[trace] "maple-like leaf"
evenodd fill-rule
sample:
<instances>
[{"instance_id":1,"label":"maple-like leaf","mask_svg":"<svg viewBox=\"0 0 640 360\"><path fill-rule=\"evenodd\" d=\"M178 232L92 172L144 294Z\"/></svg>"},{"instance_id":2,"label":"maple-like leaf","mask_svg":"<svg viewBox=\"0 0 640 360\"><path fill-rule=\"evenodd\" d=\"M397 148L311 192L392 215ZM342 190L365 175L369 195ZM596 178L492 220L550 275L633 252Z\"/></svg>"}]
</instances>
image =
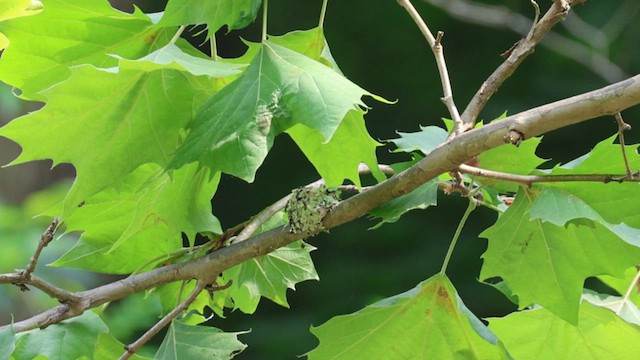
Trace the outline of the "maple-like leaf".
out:
<instances>
[{"instance_id":1,"label":"maple-like leaf","mask_svg":"<svg viewBox=\"0 0 640 360\"><path fill-rule=\"evenodd\" d=\"M398 221L403 214L409 211L417 209L425 209L430 206L437 205L438 182L436 178L423 184L409 193L394 199L374 209L370 213L370 218L381 218L380 222L371 228L375 229L386 223L392 223Z\"/></svg>"},{"instance_id":2,"label":"maple-like leaf","mask_svg":"<svg viewBox=\"0 0 640 360\"><path fill-rule=\"evenodd\" d=\"M142 166L121 180L116 187L107 189L87 199L81 207L65 220L67 231L84 231L81 238L73 248L52 265L78 268L106 273L131 273L150 261L169 254L182 247L182 232L192 241L197 232L221 233L220 223L211 213L210 200L217 187L219 174L211 180L207 172L193 164L176 171L170 176L156 165L148 164Z\"/></svg>"},{"instance_id":3,"label":"maple-like leaf","mask_svg":"<svg viewBox=\"0 0 640 360\"><path fill-rule=\"evenodd\" d=\"M489 318L489 329L494 332L503 343L515 359L534 360L561 359L587 359L591 360L626 359L635 359L640 351L640 327L626 322L609 310L595 306L584 300L580 306L578 325L570 324L546 309L541 308L513 313L501 318Z\"/></svg>"},{"instance_id":4,"label":"maple-like leaf","mask_svg":"<svg viewBox=\"0 0 640 360\"><path fill-rule=\"evenodd\" d=\"M170 0L167 4L164 14L159 24L163 26L173 26L203 24L207 24L210 36L225 25L228 27L228 31L243 28L250 24L255 18L263 0Z\"/></svg>"},{"instance_id":5,"label":"maple-like leaf","mask_svg":"<svg viewBox=\"0 0 640 360\"><path fill-rule=\"evenodd\" d=\"M0 57L0 80L19 88L23 98L42 101L46 99L40 92L68 78L71 74L71 66L90 64L100 67L114 67L119 61L110 55L115 54L127 58L139 58L168 43L176 29L167 29L154 25L149 17L138 10L131 14L121 12L112 8L106 0L88 0L76 2L70 2L62 0L47 0L43 11L35 16L23 17L0 23L0 31L9 38L10 44Z\"/></svg>"},{"instance_id":6,"label":"maple-like leaf","mask_svg":"<svg viewBox=\"0 0 640 360\"><path fill-rule=\"evenodd\" d=\"M286 296L287 289L294 289L297 283L308 280L319 280L318 276L309 253L315 248L301 241L298 241L276 250L266 255L251 259L224 271L223 276L224 281L232 280L233 282L230 288L226 291L233 301L234 307L246 313L251 313L255 312L261 297L265 297L280 305L288 307Z\"/></svg>"},{"instance_id":7,"label":"maple-like leaf","mask_svg":"<svg viewBox=\"0 0 640 360\"><path fill-rule=\"evenodd\" d=\"M519 299L521 307L535 303L543 306L569 322L574 323L578 320L578 307L584 281L587 277L604 274L620 275L630 266L640 262L640 249L625 242L599 222L580 217L566 218L567 223L562 226L538 219L532 219L530 213L538 195L537 191L520 190L516 197L515 201L493 226L483 232L480 236L488 238L489 242L480 276L481 280L500 276ZM565 206L560 212L571 213L572 209Z\"/></svg>"},{"instance_id":8,"label":"maple-like leaf","mask_svg":"<svg viewBox=\"0 0 640 360\"><path fill-rule=\"evenodd\" d=\"M71 77L66 81L45 91L49 101L43 109L14 120L0 130L0 135L7 137L21 145L23 151L12 164L47 158L53 159L54 163L70 162L75 167L77 175L74 185L66 199L64 216L68 216L79 203L98 191L112 184L142 164L153 162L163 166L167 164L171 155L177 147L181 129L191 120L193 112L213 91L206 77L195 77L183 71L159 69L149 69L147 62L121 60L117 72L103 71L87 65L74 68ZM224 76L237 72L232 68L220 68L218 74Z\"/></svg>"},{"instance_id":9,"label":"maple-like leaf","mask_svg":"<svg viewBox=\"0 0 640 360\"><path fill-rule=\"evenodd\" d=\"M406 133L398 132L399 138L386 140L395 144L397 148L393 152L405 152L410 153L416 151L420 151L422 154L427 155L441 144L447 139L447 132L442 128L435 126L430 126L422 127L421 125L419 132Z\"/></svg>"},{"instance_id":10,"label":"maple-like leaf","mask_svg":"<svg viewBox=\"0 0 640 360\"><path fill-rule=\"evenodd\" d=\"M481 322L466 309L449 279L443 275L436 275L409 291L377 302L355 313L335 317L311 331L320 339L320 345L309 353L309 359L426 359L507 359L508 356L493 334L491 334Z\"/></svg>"},{"instance_id":11,"label":"maple-like leaf","mask_svg":"<svg viewBox=\"0 0 640 360\"><path fill-rule=\"evenodd\" d=\"M169 165L174 168L197 161L215 171L227 173L251 182L272 145L275 136L298 123L320 132L325 142L330 140L349 111L365 105L360 99L364 94L383 100L359 87L326 66L301 54L271 42L265 42L259 52L242 76L216 94L201 108L194 121L191 131Z\"/></svg>"},{"instance_id":12,"label":"maple-like leaf","mask_svg":"<svg viewBox=\"0 0 640 360\"><path fill-rule=\"evenodd\" d=\"M169 360L188 359L231 359L234 355L239 353L245 349L246 345L240 342L236 337L247 332L241 332L227 333L217 328L201 326L191 326L183 324L177 320L171 323L163 341L153 359Z\"/></svg>"}]
</instances>

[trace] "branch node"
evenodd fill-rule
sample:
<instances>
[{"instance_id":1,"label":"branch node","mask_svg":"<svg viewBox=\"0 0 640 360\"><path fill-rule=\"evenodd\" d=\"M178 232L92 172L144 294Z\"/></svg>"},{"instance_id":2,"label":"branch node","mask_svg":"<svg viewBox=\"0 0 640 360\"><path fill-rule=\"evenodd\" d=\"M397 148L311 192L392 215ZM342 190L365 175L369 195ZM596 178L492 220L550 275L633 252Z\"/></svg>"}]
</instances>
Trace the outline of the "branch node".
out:
<instances>
[{"instance_id":1,"label":"branch node","mask_svg":"<svg viewBox=\"0 0 640 360\"><path fill-rule=\"evenodd\" d=\"M514 145L517 147L526 139L524 134L520 131L515 129L509 129L509 131L504 135L503 140L505 143L509 143Z\"/></svg>"},{"instance_id":2,"label":"branch node","mask_svg":"<svg viewBox=\"0 0 640 360\"><path fill-rule=\"evenodd\" d=\"M437 48L441 47L441 41L444 35L444 32L442 31L438 31L436 37L435 41L434 48Z\"/></svg>"}]
</instances>

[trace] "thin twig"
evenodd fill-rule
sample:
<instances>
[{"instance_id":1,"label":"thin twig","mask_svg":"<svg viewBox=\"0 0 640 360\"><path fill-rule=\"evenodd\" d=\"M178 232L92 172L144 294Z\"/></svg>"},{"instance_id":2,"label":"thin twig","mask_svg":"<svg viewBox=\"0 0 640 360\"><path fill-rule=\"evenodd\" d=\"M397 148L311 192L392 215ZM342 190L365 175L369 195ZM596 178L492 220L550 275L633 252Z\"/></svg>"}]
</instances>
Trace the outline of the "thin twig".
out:
<instances>
[{"instance_id":1,"label":"thin twig","mask_svg":"<svg viewBox=\"0 0 640 360\"><path fill-rule=\"evenodd\" d=\"M388 165L383 164L379 164L378 167L380 171L386 175L394 175L395 171L394 172L393 168ZM365 174L371 174L371 169L364 163L360 163L358 167L358 173L362 175Z\"/></svg>"},{"instance_id":2,"label":"thin twig","mask_svg":"<svg viewBox=\"0 0 640 360\"><path fill-rule=\"evenodd\" d=\"M133 343L125 347L125 352L120 356L119 360L124 360L128 359L143 345L156 335L159 331L165 327L183 311L186 310L202 291L206 288L207 284L203 281L198 281L195 288L187 297L187 298L166 315L151 328L146 332L137 340Z\"/></svg>"},{"instance_id":3,"label":"thin twig","mask_svg":"<svg viewBox=\"0 0 640 360\"><path fill-rule=\"evenodd\" d=\"M633 175L609 174L583 174L561 175L520 175L488 170L462 164L458 168L461 173L515 183L530 186L534 183L551 182L599 182L603 183L616 182L640 182L637 172L635 178Z\"/></svg>"},{"instance_id":4,"label":"thin twig","mask_svg":"<svg viewBox=\"0 0 640 360\"><path fill-rule=\"evenodd\" d=\"M455 104L453 97L450 81L442 47L441 40L445 33L439 31L436 39L430 30L415 8L409 0L398 0L398 3L405 8L423 34L432 50L434 55L440 76L443 90L443 96L441 99L446 106L455 125L452 133L454 136L464 131L463 123L458 110Z\"/></svg>"},{"instance_id":5,"label":"thin twig","mask_svg":"<svg viewBox=\"0 0 640 360\"><path fill-rule=\"evenodd\" d=\"M57 287L46 281L32 274L26 282L23 276L23 270L18 270L16 273L0 274L0 284L6 283L7 284L15 284L19 286L30 285L42 291L51 297L56 299L62 303L75 302L80 301L80 298L73 293Z\"/></svg>"},{"instance_id":6,"label":"thin twig","mask_svg":"<svg viewBox=\"0 0 640 360\"><path fill-rule=\"evenodd\" d=\"M627 176L629 179L633 179L633 173L630 167L626 153L624 135L624 131L631 130L631 126L629 124L625 123L620 112L615 114L615 118L618 125L618 129L619 141L621 146L621 150L624 163L626 168Z\"/></svg>"},{"instance_id":7,"label":"thin twig","mask_svg":"<svg viewBox=\"0 0 640 360\"><path fill-rule=\"evenodd\" d=\"M41 237L33 256L31 258L26 268L22 273L22 276L25 282L28 282L36 266L42 251L53 239L54 234L58 227L60 219L59 217L55 217L51 224L47 228Z\"/></svg>"},{"instance_id":8,"label":"thin twig","mask_svg":"<svg viewBox=\"0 0 640 360\"><path fill-rule=\"evenodd\" d=\"M521 39L509 52L507 59L488 77L474 96L461 116L463 122L466 129L472 129L478 116L488 101L497 91L504 81L511 76L519 65L533 52L535 47L551 29L556 24L566 16L567 12L554 4L538 22L534 23L532 27L525 38Z\"/></svg>"},{"instance_id":9,"label":"thin twig","mask_svg":"<svg viewBox=\"0 0 640 360\"><path fill-rule=\"evenodd\" d=\"M233 243L237 243L245 240L252 236L260 227L264 223L267 221L280 210L284 209L288 202L291 194L289 194L263 209L261 212L254 216L233 241Z\"/></svg>"}]
</instances>

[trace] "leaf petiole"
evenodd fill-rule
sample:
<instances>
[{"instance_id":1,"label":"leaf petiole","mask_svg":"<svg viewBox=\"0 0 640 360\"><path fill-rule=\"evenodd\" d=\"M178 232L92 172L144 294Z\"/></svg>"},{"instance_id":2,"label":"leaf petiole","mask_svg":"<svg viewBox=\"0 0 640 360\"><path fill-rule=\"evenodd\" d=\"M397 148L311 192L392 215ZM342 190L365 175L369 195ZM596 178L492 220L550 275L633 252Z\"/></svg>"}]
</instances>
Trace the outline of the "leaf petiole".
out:
<instances>
[{"instance_id":1,"label":"leaf petiole","mask_svg":"<svg viewBox=\"0 0 640 360\"><path fill-rule=\"evenodd\" d=\"M268 0L263 0L263 15L262 32L262 36L261 40L263 43L266 42L267 38L267 25L268 5Z\"/></svg>"},{"instance_id":2,"label":"leaf petiole","mask_svg":"<svg viewBox=\"0 0 640 360\"><path fill-rule=\"evenodd\" d=\"M471 213L476 207L476 201L473 197L469 197L469 204L463 215L457 228L455 232L452 240L450 244L446 255L441 269L440 274L445 275L446 270L452 254L454 248L460 235L463 228L468 218Z\"/></svg>"}]
</instances>

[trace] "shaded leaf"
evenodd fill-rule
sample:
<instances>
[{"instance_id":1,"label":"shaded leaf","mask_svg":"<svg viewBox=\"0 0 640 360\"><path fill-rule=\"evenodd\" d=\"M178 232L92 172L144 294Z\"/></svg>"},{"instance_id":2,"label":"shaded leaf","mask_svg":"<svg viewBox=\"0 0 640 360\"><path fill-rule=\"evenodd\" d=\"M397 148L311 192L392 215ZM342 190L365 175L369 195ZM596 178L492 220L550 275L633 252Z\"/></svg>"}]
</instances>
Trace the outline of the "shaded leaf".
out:
<instances>
[{"instance_id":1,"label":"shaded leaf","mask_svg":"<svg viewBox=\"0 0 640 360\"><path fill-rule=\"evenodd\" d=\"M311 331L320 339L320 346L309 353L309 359L451 359L473 358L478 359L496 359L509 358L497 340L475 316L468 318L469 313L462 303L449 279L442 275L436 275L409 291L380 301L352 314L335 317Z\"/></svg>"},{"instance_id":2,"label":"shaded leaf","mask_svg":"<svg viewBox=\"0 0 640 360\"><path fill-rule=\"evenodd\" d=\"M381 226L385 223L392 223L397 221L406 212L417 209L425 209L430 206L437 205L438 180L434 179L423 184L411 192L394 199L370 211L371 218L379 218L382 220L371 229L375 229Z\"/></svg>"},{"instance_id":3,"label":"shaded leaf","mask_svg":"<svg viewBox=\"0 0 640 360\"><path fill-rule=\"evenodd\" d=\"M171 177L156 165L148 164L137 169L118 183L116 187L107 189L90 198L66 220L67 231L84 231L80 241L68 252L52 265L78 268L106 273L128 273L138 270L144 264L153 265L153 259L167 255L182 247L182 232L193 241L196 233L206 231L214 233L221 233L220 223L211 213L210 199L215 192L219 179L219 174L211 179L206 170L201 170L194 164L175 171Z\"/></svg>"},{"instance_id":4,"label":"shaded leaf","mask_svg":"<svg viewBox=\"0 0 640 360\"><path fill-rule=\"evenodd\" d=\"M614 277L606 275L597 276L599 277L597 278L616 291L621 295L626 295L630 287L634 286L629 293L629 300L635 304L636 306L640 306L640 291L639 284L632 285L638 275L638 269L634 266L626 270L623 277Z\"/></svg>"},{"instance_id":5,"label":"shaded leaf","mask_svg":"<svg viewBox=\"0 0 640 360\"><path fill-rule=\"evenodd\" d=\"M83 356L92 357L100 333L107 333L108 329L99 316L89 310L81 316L52 325L43 330L37 329L18 334L15 351L11 355L17 359L31 359L39 355L44 355L50 360L61 360L76 359Z\"/></svg>"},{"instance_id":6,"label":"shaded leaf","mask_svg":"<svg viewBox=\"0 0 640 360\"><path fill-rule=\"evenodd\" d=\"M77 2L70 2L62 0L48 0L43 11L36 16L23 17L0 23L0 30L10 39L11 44L4 52L0 61L0 80L21 89L23 99L44 100L47 96L39 93L45 89L68 78L71 74L70 68L75 65L86 64L102 67L116 66L118 60L109 55L114 54L127 58L137 58L145 55L167 43L176 29L165 29L153 25L148 16L137 10L133 15L113 9L108 2L100 0L89 0Z\"/></svg>"},{"instance_id":7,"label":"shaded leaf","mask_svg":"<svg viewBox=\"0 0 640 360\"><path fill-rule=\"evenodd\" d=\"M636 304L629 298L596 293L592 291L586 290L583 296L583 300L587 301L593 305L611 310L613 312L622 319L631 324L634 324L640 327L640 310Z\"/></svg>"},{"instance_id":8,"label":"shaded leaf","mask_svg":"<svg viewBox=\"0 0 640 360\"><path fill-rule=\"evenodd\" d=\"M224 281L233 280L232 286L226 291L233 301L234 307L246 313L251 313L255 312L261 297L265 297L280 305L288 307L286 296L287 289L294 289L297 283L307 280L315 280L319 279L309 253L316 248L301 241L297 241L263 256L252 258L223 272Z\"/></svg>"},{"instance_id":9,"label":"shaded leaf","mask_svg":"<svg viewBox=\"0 0 640 360\"><path fill-rule=\"evenodd\" d=\"M489 329L495 333L505 345L514 358L526 360L541 359L599 359L603 360L616 359L635 359L640 351L640 327L625 322L609 310L597 307L583 300L579 312L579 320L576 326L571 325L544 308L513 313L502 318L489 318Z\"/></svg>"},{"instance_id":10,"label":"shaded leaf","mask_svg":"<svg viewBox=\"0 0 640 360\"><path fill-rule=\"evenodd\" d=\"M446 140L448 135L444 129L436 126L430 126L422 127L421 125L421 131L417 132L407 133L398 132L400 138L388 140L388 141L393 143L398 147L394 152L409 152L419 151L426 155L432 151Z\"/></svg>"},{"instance_id":11,"label":"shaded leaf","mask_svg":"<svg viewBox=\"0 0 640 360\"><path fill-rule=\"evenodd\" d=\"M21 145L23 151L13 164L48 158L54 159L54 164L65 162L72 163L78 173L74 185L66 199L65 217L82 201L115 182L144 163L154 162L162 166L167 164L170 156L178 145L179 131L191 120L194 110L210 92L210 85L205 81L199 82L179 71L170 70L143 71L135 67L140 65L135 62L122 61L118 73L105 72L90 66L81 66L73 69L73 74L69 80L44 92L50 100L43 109L14 120L0 130L0 135L7 137Z\"/></svg>"},{"instance_id":12,"label":"shaded leaf","mask_svg":"<svg viewBox=\"0 0 640 360\"><path fill-rule=\"evenodd\" d=\"M578 319L578 308L584 280L588 277L603 274L621 275L629 266L640 262L640 249L625 243L599 223L588 220L570 222L564 226L560 226L534 219L530 220L529 211L537 196L535 192L528 192L521 189L517 195L515 201L493 226L483 232L480 236L488 238L489 242L480 276L481 280L500 276L519 299L521 308L534 303L539 304L571 323L576 323Z\"/></svg>"},{"instance_id":13,"label":"shaded leaf","mask_svg":"<svg viewBox=\"0 0 640 360\"><path fill-rule=\"evenodd\" d=\"M214 327L194 326L190 326L174 321L171 324L159 349L154 358L164 360L179 360L199 359L226 360L231 358L236 354L244 350L247 346L237 340L237 335L247 333L243 332L227 333Z\"/></svg>"},{"instance_id":14,"label":"shaded leaf","mask_svg":"<svg viewBox=\"0 0 640 360\"><path fill-rule=\"evenodd\" d=\"M12 326L7 326L4 330L0 330L0 359L8 359L12 352L14 351L16 338L15 333Z\"/></svg>"},{"instance_id":15,"label":"shaded leaf","mask_svg":"<svg viewBox=\"0 0 640 360\"><path fill-rule=\"evenodd\" d=\"M113 335L106 333L100 333L97 341L95 345L95 350L91 358L98 360L99 359L117 359L124 353L125 345L118 341ZM144 357L135 353L128 359L137 360L152 360L148 357Z\"/></svg>"}]
</instances>

